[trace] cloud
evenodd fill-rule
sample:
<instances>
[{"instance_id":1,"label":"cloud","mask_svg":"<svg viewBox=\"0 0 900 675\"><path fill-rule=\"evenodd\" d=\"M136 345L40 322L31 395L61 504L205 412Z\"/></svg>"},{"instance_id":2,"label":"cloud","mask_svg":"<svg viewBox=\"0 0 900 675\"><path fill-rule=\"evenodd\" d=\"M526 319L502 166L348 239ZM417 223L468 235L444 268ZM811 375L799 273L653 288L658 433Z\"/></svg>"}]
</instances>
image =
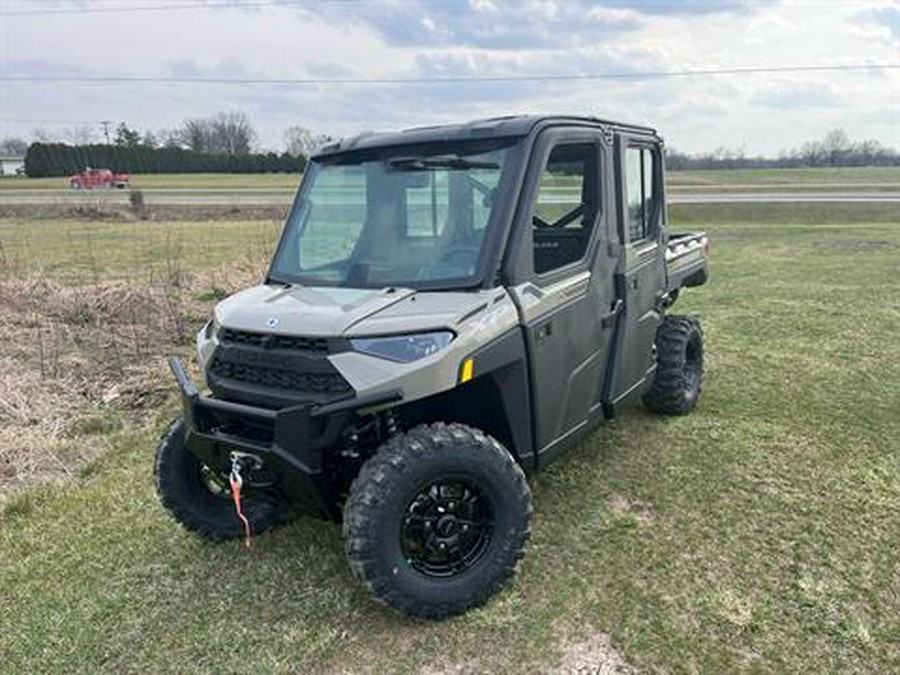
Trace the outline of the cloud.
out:
<instances>
[{"instance_id":1,"label":"cloud","mask_svg":"<svg viewBox=\"0 0 900 675\"><path fill-rule=\"evenodd\" d=\"M759 9L761 5L768 4L772 0L619 0L604 0L604 5L608 7L630 9L644 14L655 15L698 15Z\"/></svg>"},{"instance_id":2,"label":"cloud","mask_svg":"<svg viewBox=\"0 0 900 675\"><path fill-rule=\"evenodd\" d=\"M243 78L252 76L246 64L236 57L227 57L210 62L199 62L195 59L164 60L162 66L166 76L190 78L200 78L204 77L215 78Z\"/></svg>"},{"instance_id":3,"label":"cloud","mask_svg":"<svg viewBox=\"0 0 900 675\"><path fill-rule=\"evenodd\" d=\"M829 108L838 107L844 104L843 98L831 87L821 83L804 81L779 84L756 96L754 102L761 105L776 108L798 110L817 108Z\"/></svg>"},{"instance_id":4,"label":"cloud","mask_svg":"<svg viewBox=\"0 0 900 675\"><path fill-rule=\"evenodd\" d=\"M886 28L891 38L896 41L900 41L900 7L894 6L885 6L861 11L855 14L855 19L860 22L878 25Z\"/></svg>"},{"instance_id":5,"label":"cloud","mask_svg":"<svg viewBox=\"0 0 900 675\"><path fill-rule=\"evenodd\" d=\"M284 128L295 123L332 136L524 112L588 114L657 126L674 146L693 152L744 145L749 153L774 152L796 144L797 130L812 138L840 125L855 137L877 137L887 145L900 146L899 103L900 71L717 76L447 83L445 78L594 74L598 73L884 62L896 61L896 9L876 0L822 5L813 13L805 0L755 1L569 0L407 0L310 2L245 9L213 7L180 11L67 13L63 15L6 17L0 23L0 71L24 75L134 75L263 79L376 80L423 78L415 84L353 84L329 82L302 85L124 84L0 82L0 135L26 135L45 118L59 119L58 130L82 120L121 120L143 130L177 126L186 118L209 116L220 110L242 110L250 116L265 148L281 149ZM144 0L143 4L177 5L173 0Z\"/></svg>"},{"instance_id":6,"label":"cloud","mask_svg":"<svg viewBox=\"0 0 900 675\"><path fill-rule=\"evenodd\" d=\"M452 46L463 46L501 50L535 50L573 47L636 29L641 23L629 13L596 11L595 3L584 0L565 2L529 1L524 3L474 0L467 5L462 2L427 2L423 0L382 4L361 4L353 11L352 20L370 26L392 45L434 48ZM309 6L310 10L335 20L348 19L348 13L337 3L321 3Z\"/></svg>"}]
</instances>

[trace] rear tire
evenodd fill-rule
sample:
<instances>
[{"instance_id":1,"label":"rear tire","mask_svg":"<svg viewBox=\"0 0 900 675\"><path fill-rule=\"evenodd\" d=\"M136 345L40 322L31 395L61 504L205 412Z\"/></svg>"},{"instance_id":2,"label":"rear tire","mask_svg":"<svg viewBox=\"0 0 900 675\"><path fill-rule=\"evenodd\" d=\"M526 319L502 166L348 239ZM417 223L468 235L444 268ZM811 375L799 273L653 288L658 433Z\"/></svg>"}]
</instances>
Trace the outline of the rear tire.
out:
<instances>
[{"instance_id":1,"label":"rear tire","mask_svg":"<svg viewBox=\"0 0 900 675\"><path fill-rule=\"evenodd\" d=\"M678 315L665 317L657 332L656 340L657 354L657 369L653 384L643 397L644 404L652 412L669 415L686 415L696 406L702 387L703 365L703 333L698 320L693 317Z\"/></svg>"},{"instance_id":2,"label":"rear tire","mask_svg":"<svg viewBox=\"0 0 900 675\"><path fill-rule=\"evenodd\" d=\"M462 424L421 425L389 441L364 465L353 485L345 508L343 525L348 561L354 573L380 601L409 616L438 619L458 614L485 603L513 573L530 533L531 495L524 473L507 450L493 438Z\"/></svg>"},{"instance_id":3,"label":"rear tire","mask_svg":"<svg viewBox=\"0 0 900 675\"><path fill-rule=\"evenodd\" d=\"M214 482L209 472L193 453L184 446L184 422L180 419L173 422L161 440L156 452L155 473L157 493L163 505L183 527L208 540L221 541L244 537L243 525L237 516L228 485L225 481ZM250 524L252 534L258 534L288 520L289 512L284 506L269 502L243 499L242 509Z\"/></svg>"}]
</instances>

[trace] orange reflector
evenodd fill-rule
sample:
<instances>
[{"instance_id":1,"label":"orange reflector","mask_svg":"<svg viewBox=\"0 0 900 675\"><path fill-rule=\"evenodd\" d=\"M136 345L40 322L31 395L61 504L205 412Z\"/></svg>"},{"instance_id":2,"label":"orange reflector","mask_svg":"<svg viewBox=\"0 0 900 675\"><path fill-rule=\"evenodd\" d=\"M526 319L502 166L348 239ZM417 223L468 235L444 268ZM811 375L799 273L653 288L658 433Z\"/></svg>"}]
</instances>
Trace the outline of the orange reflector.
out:
<instances>
[{"instance_id":1,"label":"orange reflector","mask_svg":"<svg viewBox=\"0 0 900 675\"><path fill-rule=\"evenodd\" d=\"M473 359L468 359L463 362L460 377L460 383L465 383L469 381L473 378L474 363Z\"/></svg>"}]
</instances>

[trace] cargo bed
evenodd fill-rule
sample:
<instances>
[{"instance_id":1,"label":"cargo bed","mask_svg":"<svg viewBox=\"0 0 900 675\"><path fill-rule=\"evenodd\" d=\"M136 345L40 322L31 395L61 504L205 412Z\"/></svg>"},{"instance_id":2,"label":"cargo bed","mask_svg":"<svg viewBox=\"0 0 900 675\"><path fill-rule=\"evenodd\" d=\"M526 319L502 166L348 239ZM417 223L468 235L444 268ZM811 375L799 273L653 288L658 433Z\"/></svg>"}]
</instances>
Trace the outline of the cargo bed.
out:
<instances>
[{"instance_id":1,"label":"cargo bed","mask_svg":"<svg viewBox=\"0 0 900 675\"><path fill-rule=\"evenodd\" d=\"M692 287L704 284L709 277L708 264L709 243L705 232L688 233L673 233L668 240L666 254L667 280L667 287L670 292L683 287Z\"/></svg>"}]
</instances>

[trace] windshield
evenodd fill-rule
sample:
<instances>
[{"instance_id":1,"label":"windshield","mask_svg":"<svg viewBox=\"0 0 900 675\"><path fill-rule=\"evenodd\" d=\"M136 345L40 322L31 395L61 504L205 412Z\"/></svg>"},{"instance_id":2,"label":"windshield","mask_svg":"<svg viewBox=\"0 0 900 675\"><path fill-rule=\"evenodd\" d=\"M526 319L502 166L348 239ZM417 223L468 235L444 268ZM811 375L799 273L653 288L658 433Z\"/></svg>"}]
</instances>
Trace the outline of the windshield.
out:
<instances>
[{"instance_id":1,"label":"windshield","mask_svg":"<svg viewBox=\"0 0 900 675\"><path fill-rule=\"evenodd\" d=\"M375 158L350 162L345 158L312 162L297 201L288 220L269 275L272 281L310 285L361 287L405 286L410 288L463 286L476 280L485 242L493 226L495 196L507 162L509 148L497 148L496 143L490 148L454 144L451 149L422 154L397 147Z\"/></svg>"}]
</instances>

